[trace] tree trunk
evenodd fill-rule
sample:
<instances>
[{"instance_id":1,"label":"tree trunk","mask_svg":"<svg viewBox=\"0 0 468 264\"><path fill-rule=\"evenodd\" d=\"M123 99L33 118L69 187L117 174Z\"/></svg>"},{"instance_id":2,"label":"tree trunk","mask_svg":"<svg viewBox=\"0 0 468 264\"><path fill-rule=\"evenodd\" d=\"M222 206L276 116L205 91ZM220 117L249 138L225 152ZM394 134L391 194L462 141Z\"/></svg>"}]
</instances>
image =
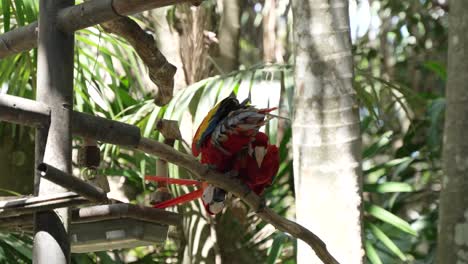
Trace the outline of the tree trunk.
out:
<instances>
[{"instance_id":1,"label":"tree trunk","mask_svg":"<svg viewBox=\"0 0 468 264\"><path fill-rule=\"evenodd\" d=\"M449 27L448 74L446 97L445 131L443 157L444 172L440 201L439 231L438 242L438 263L468 263L468 163L468 142L465 137L468 130L468 74L468 38L466 34L468 27L468 6L464 0L454 0L450 2Z\"/></svg>"},{"instance_id":2,"label":"tree trunk","mask_svg":"<svg viewBox=\"0 0 468 264\"><path fill-rule=\"evenodd\" d=\"M219 41L219 55L212 57L216 64L215 70L216 68L220 74L226 74L238 69L239 60L238 62L239 48L240 20L240 0L218 0L218 7L222 6L222 12L217 36Z\"/></svg>"},{"instance_id":3,"label":"tree trunk","mask_svg":"<svg viewBox=\"0 0 468 264\"><path fill-rule=\"evenodd\" d=\"M275 46L276 38L276 0L265 0L265 4L263 16L263 58L264 62L270 62L270 63L275 61L276 50Z\"/></svg>"},{"instance_id":4,"label":"tree trunk","mask_svg":"<svg viewBox=\"0 0 468 264\"><path fill-rule=\"evenodd\" d=\"M195 7L190 4L180 4L177 9L177 17L181 20L179 21L180 33L180 52L186 80L189 85L208 77L212 69L208 54L209 49L205 42L206 39L205 34L206 31L212 31L213 25L212 17L210 15L212 11L210 6L204 5L197 7Z\"/></svg>"},{"instance_id":5,"label":"tree trunk","mask_svg":"<svg viewBox=\"0 0 468 264\"><path fill-rule=\"evenodd\" d=\"M298 222L311 230L324 240L333 256L341 263L363 263L363 252L361 230L361 173L360 164L361 146L359 118L355 92L352 86L353 72L350 34L349 30L348 1L344 0L329 1L325 0L313 0L305 1L293 0L293 6L295 49L295 108L293 124L293 145L296 198L296 213ZM298 263L321 263L308 246L298 241Z\"/></svg>"}]
</instances>

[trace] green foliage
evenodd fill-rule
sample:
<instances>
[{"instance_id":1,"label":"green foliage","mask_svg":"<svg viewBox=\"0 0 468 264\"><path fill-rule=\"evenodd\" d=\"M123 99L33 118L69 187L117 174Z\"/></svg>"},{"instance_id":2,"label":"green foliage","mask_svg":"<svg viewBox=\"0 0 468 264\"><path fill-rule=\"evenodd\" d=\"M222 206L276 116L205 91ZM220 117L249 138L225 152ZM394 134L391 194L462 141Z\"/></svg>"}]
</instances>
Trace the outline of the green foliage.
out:
<instances>
[{"instance_id":1,"label":"green foliage","mask_svg":"<svg viewBox=\"0 0 468 264\"><path fill-rule=\"evenodd\" d=\"M354 47L355 61L357 66L355 84L360 100L367 107L361 113L363 141L364 145L363 156L364 188L368 210L374 204L373 214L366 214L365 225L367 256L371 263L401 263L405 258L407 263L433 263L437 228L437 200L441 174L440 155L442 144L443 113L445 108L444 91L443 85L447 78L445 65L447 46L447 12L435 1L406 1L384 0L371 3L371 15L381 23L377 30L371 29L362 36L356 39ZM387 211L410 223L411 231L406 224L398 225L401 221L387 214Z\"/></svg>"},{"instance_id":2,"label":"green foliage","mask_svg":"<svg viewBox=\"0 0 468 264\"><path fill-rule=\"evenodd\" d=\"M31 249L32 242L31 238L25 235L9 234L0 233L0 263L32 263L32 247Z\"/></svg>"},{"instance_id":3,"label":"green foliage","mask_svg":"<svg viewBox=\"0 0 468 264\"><path fill-rule=\"evenodd\" d=\"M446 14L431 1L406 1L385 0L373 2L372 11L383 23L374 37L370 31L356 40L354 50L357 68L354 85L361 104L361 129L363 141L363 172L365 248L369 261L374 264L410 262L429 263L433 260L436 238L437 200L440 177L440 154L445 101L442 96L447 74L445 67L445 55L447 43ZM137 125L144 136L162 140L162 136L153 129L158 118L177 120L181 125L182 133L187 140L193 134L192 127L196 127L211 107L233 91L241 100L251 92L253 103L263 107L281 105L283 116L291 116L293 104L293 78L289 66L259 66L225 75L208 78L186 88L175 96L169 105L160 108L155 105L141 78L142 65L135 53L124 41L91 28L76 33L75 84L75 110ZM283 234L273 231L253 214L249 214L246 206L234 198L225 213L214 218L206 217L200 202L179 206L176 210L185 214L184 228L164 245L114 252L101 252L94 254L77 254L73 256L73 263L120 263L110 259L125 255L135 255L138 260L133 263L161 263L168 260L180 262L184 255L188 255L194 263L212 259L218 254L241 263L251 262L268 263L294 263L295 240ZM156 186L143 182L144 175L155 173L155 158L138 152L134 152L110 145L102 145L104 164L99 173L110 176L124 176L129 190L127 194L134 202L142 202ZM266 128L270 137L280 148L281 166L273 186L265 194L268 205L282 215L290 217L294 212L290 209L294 201L293 169L290 154L291 128L289 123L274 119ZM35 99L37 51L33 50L0 60L0 92ZM262 11L244 7L241 22L243 33L240 41L242 62L246 65L254 65L260 60L261 50L256 46L261 29ZM1 0L0 5L0 28L5 32L37 20L37 0ZM31 263L31 239L26 236L0 233L0 262L13 259L17 263ZM33 132L20 127L0 123L0 135L12 137ZM190 177L189 173L174 166L170 166L171 177ZM173 195L179 195L192 190L184 187L172 187ZM289 6L279 3L282 16L288 16ZM210 241L223 242L223 248L213 247ZM176 149L186 151L181 143L176 141Z\"/></svg>"}]
</instances>

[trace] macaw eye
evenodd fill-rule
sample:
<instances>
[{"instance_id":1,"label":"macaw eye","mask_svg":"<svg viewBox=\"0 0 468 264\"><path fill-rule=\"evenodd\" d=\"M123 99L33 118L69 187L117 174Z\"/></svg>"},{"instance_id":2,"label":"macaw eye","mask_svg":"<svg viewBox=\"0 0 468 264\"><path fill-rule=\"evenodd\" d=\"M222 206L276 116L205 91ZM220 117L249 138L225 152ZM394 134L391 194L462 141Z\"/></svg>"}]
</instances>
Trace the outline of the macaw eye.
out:
<instances>
[{"instance_id":1,"label":"macaw eye","mask_svg":"<svg viewBox=\"0 0 468 264\"><path fill-rule=\"evenodd\" d=\"M219 188L215 188L213 194L213 201L216 202L223 202L225 199L226 191L223 191L225 190Z\"/></svg>"}]
</instances>

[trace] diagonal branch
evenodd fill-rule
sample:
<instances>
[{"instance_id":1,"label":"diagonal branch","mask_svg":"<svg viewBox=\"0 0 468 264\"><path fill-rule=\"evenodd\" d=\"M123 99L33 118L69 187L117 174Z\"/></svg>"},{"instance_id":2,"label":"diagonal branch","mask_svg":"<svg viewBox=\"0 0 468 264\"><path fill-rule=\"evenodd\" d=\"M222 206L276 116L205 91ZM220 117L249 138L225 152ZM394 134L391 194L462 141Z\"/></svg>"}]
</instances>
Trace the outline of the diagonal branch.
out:
<instances>
[{"instance_id":1,"label":"diagonal branch","mask_svg":"<svg viewBox=\"0 0 468 264\"><path fill-rule=\"evenodd\" d=\"M146 33L135 21L127 17L123 17L116 19L100 24L106 32L115 34L121 36L130 43L148 68L149 76L153 83L158 86L158 90L155 96L155 103L161 106L167 104L172 98L173 94L174 78L177 68L168 62L164 56L157 47L154 39L151 34Z\"/></svg>"},{"instance_id":2,"label":"diagonal branch","mask_svg":"<svg viewBox=\"0 0 468 264\"><path fill-rule=\"evenodd\" d=\"M199 179L203 180L228 191L239 197L253 209L261 219L273 225L278 229L304 241L312 248L320 259L326 264L335 264L339 262L328 252L325 244L320 238L310 231L302 226L279 215L269 208L264 206L264 201L246 186L239 181L212 170L198 162L193 156L179 152L168 146L157 141L145 138L141 138L140 142L136 148L146 153L157 156L174 164L182 167L190 171Z\"/></svg>"}]
</instances>

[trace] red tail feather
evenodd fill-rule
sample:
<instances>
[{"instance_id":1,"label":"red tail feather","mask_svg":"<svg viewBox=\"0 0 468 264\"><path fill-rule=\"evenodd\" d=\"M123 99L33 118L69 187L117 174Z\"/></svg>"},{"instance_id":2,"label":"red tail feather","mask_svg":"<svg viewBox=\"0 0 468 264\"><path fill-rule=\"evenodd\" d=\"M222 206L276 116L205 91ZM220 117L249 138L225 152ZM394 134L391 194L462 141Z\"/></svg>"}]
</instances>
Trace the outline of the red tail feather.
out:
<instances>
[{"instance_id":1,"label":"red tail feather","mask_svg":"<svg viewBox=\"0 0 468 264\"><path fill-rule=\"evenodd\" d=\"M268 113L277 109L279 108L277 107L272 107L274 108L269 108L259 109L258 112L263 114Z\"/></svg>"},{"instance_id":2,"label":"red tail feather","mask_svg":"<svg viewBox=\"0 0 468 264\"><path fill-rule=\"evenodd\" d=\"M184 179L178 179L166 177L158 176L153 176L147 175L146 177L145 175L145 180L153 181L158 182L165 182L169 184L186 185L192 185L201 186L201 182L196 180Z\"/></svg>"},{"instance_id":3,"label":"red tail feather","mask_svg":"<svg viewBox=\"0 0 468 264\"><path fill-rule=\"evenodd\" d=\"M199 189L197 190L178 197L165 201L164 201L153 206L154 208L163 209L172 206L180 204L194 200L201 197L203 194L203 189Z\"/></svg>"}]
</instances>

